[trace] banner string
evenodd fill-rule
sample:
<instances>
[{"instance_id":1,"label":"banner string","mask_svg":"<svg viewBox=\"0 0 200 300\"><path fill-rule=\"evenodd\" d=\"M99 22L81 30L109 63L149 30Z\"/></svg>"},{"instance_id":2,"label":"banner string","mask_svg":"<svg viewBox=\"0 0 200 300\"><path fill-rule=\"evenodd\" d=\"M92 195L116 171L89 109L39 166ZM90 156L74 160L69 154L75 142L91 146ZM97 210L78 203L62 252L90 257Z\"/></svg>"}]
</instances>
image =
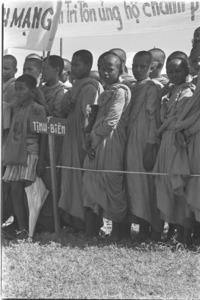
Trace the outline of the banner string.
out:
<instances>
[{"instance_id":1,"label":"banner string","mask_svg":"<svg viewBox=\"0 0 200 300\"><path fill-rule=\"evenodd\" d=\"M132 174L139 175L143 175L160 176L168 176L177 175L181 175L189 177L200 177L200 174L173 174L165 173L147 172L140 172L130 171L112 170L105 170L89 169L76 167L60 166L56 166L56 168L68 169L75 170L84 171L95 172L112 173ZM51 167L49 166L45 167L48 169Z\"/></svg>"}]
</instances>

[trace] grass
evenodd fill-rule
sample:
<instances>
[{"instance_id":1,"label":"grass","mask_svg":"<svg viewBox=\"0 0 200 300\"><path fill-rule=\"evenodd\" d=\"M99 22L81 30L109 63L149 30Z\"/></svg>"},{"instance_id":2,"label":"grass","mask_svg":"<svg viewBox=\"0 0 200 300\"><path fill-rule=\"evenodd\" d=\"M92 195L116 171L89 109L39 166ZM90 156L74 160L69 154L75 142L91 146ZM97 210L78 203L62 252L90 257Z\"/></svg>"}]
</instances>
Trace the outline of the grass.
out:
<instances>
[{"instance_id":1,"label":"grass","mask_svg":"<svg viewBox=\"0 0 200 300\"><path fill-rule=\"evenodd\" d=\"M126 239L117 244L112 242L109 238L88 240L82 233L72 233L63 228L59 234L42 233L36 236L33 242L23 240L19 242L13 241L2 240L2 298L27 298L31 299L44 298L60 299L73 298L90 299L94 298L109 299L200 299L200 247L195 247L191 250L184 249L174 246L159 244L143 244L139 245L132 240Z\"/></svg>"}]
</instances>

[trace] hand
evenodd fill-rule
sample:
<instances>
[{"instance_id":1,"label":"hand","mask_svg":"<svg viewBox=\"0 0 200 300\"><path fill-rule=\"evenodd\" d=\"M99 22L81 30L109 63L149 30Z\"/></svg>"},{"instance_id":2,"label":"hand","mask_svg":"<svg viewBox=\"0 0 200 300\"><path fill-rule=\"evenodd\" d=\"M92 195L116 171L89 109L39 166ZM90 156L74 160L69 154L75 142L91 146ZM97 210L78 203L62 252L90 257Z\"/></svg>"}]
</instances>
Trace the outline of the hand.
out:
<instances>
[{"instance_id":1,"label":"hand","mask_svg":"<svg viewBox=\"0 0 200 300\"><path fill-rule=\"evenodd\" d=\"M152 171L153 167L154 166L157 154L156 148L154 144L149 144L149 142L146 146L146 147L143 157L143 164L144 168L147 172Z\"/></svg>"},{"instance_id":2,"label":"hand","mask_svg":"<svg viewBox=\"0 0 200 300\"><path fill-rule=\"evenodd\" d=\"M45 107L46 105L46 103L44 93L41 89L37 88L39 89L36 89L35 96L35 98L34 96L36 102L39 104L40 104Z\"/></svg>"},{"instance_id":3,"label":"hand","mask_svg":"<svg viewBox=\"0 0 200 300\"><path fill-rule=\"evenodd\" d=\"M90 146L91 146L92 142L92 138L90 134L87 134L85 140L85 147L87 151Z\"/></svg>"},{"instance_id":4,"label":"hand","mask_svg":"<svg viewBox=\"0 0 200 300\"><path fill-rule=\"evenodd\" d=\"M191 134L189 129L188 128L184 130L184 135L188 141L189 137L190 139Z\"/></svg>"},{"instance_id":5,"label":"hand","mask_svg":"<svg viewBox=\"0 0 200 300\"><path fill-rule=\"evenodd\" d=\"M186 144L185 138L183 133L180 131L176 133L175 136L174 141L174 145L176 148L180 148L182 146L184 147Z\"/></svg>"},{"instance_id":6,"label":"hand","mask_svg":"<svg viewBox=\"0 0 200 300\"><path fill-rule=\"evenodd\" d=\"M87 153L90 159L94 160L95 159L95 155L96 153L95 149L90 146L87 151Z\"/></svg>"},{"instance_id":7,"label":"hand","mask_svg":"<svg viewBox=\"0 0 200 300\"><path fill-rule=\"evenodd\" d=\"M46 168L45 160L43 160L39 159L37 165L36 171L38 176L41 177L44 175Z\"/></svg>"}]
</instances>

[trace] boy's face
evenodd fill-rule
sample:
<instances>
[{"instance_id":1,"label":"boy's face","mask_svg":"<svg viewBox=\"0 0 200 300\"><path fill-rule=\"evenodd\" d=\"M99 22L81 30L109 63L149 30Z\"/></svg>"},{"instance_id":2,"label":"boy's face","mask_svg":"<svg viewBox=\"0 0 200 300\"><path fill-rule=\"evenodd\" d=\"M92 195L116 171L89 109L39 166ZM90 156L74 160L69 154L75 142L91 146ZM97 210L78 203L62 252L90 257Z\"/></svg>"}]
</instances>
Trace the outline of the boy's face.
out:
<instances>
[{"instance_id":1,"label":"boy's face","mask_svg":"<svg viewBox=\"0 0 200 300\"><path fill-rule=\"evenodd\" d=\"M120 62L118 57L112 55L108 55L104 57L103 57L99 63L99 67L98 69L101 80L101 81L105 83L105 85L110 85L114 83L118 82L120 74Z\"/></svg>"},{"instance_id":2,"label":"boy's face","mask_svg":"<svg viewBox=\"0 0 200 300\"><path fill-rule=\"evenodd\" d=\"M196 29L193 36L193 47L196 48L198 44L199 46L200 42L200 27Z\"/></svg>"},{"instance_id":3,"label":"boy's face","mask_svg":"<svg viewBox=\"0 0 200 300\"><path fill-rule=\"evenodd\" d=\"M13 65L13 64L12 60L7 59L3 59L3 81L4 83L8 81L9 79L14 78L15 74L17 71L17 70Z\"/></svg>"},{"instance_id":4,"label":"boy's face","mask_svg":"<svg viewBox=\"0 0 200 300\"><path fill-rule=\"evenodd\" d=\"M43 65L43 74L44 82L48 82L55 79L56 77L57 79L58 74L58 70L57 66L56 68L51 66L48 62L47 65L46 62L44 62ZM45 63L46 65L46 66L45 68Z\"/></svg>"},{"instance_id":5,"label":"boy's face","mask_svg":"<svg viewBox=\"0 0 200 300\"><path fill-rule=\"evenodd\" d=\"M149 74L150 78L156 78L158 75L162 67L161 68L161 63L157 61L153 61L151 65L150 72Z\"/></svg>"},{"instance_id":6,"label":"boy's face","mask_svg":"<svg viewBox=\"0 0 200 300\"><path fill-rule=\"evenodd\" d=\"M176 85L179 85L185 82L188 75L188 71L183 65L183 63L181 59L172 59L167 65L167 74L170 81L172 83Z\"/></svg>"},{"instance_id":7,"label":"boy's face","mask_svg":"<svg viewBox=\"0 0 200 300\"><path fill-rule=\"evenodd\" d=\"M150 59L147 55L143 56L138 56L136 55L133 60L132 69L133 74L137 81L141 81L147 78L149 75L151 68L151 63Z\"/></svg>"},{"instance_id":8,"label":"boy's face","mask_svg":"<svg viewBox=\"0 0 200 300\"><path fill-rule=\"evenodd\" d=\"M196 50L195 52L194 52L190 55L189 60L191 69L195 75L196 74L197 74L199 70L199 66L198 62L199 60L198 55Z\"/></svg>"},{"instance_id":9,"label":"boy's face","mask_svg":"<svg viewBox=\"0 0 200 300\"><path fill-rule=\"evenodd\" d=\"M37 67L33 61L25 61L23 68L23 74L27 74L32 76L36 78L37 80L41 72L41 70L37 68Z\"/></svg>"},{"instance_id":10,"label":"boy's face","mask_svg":"<svg viewBox=\"0 0 200 300\"><path fill-rule=\"evenodd\" d=\"M18 102L21 104L25 102L30 98L32 90L31 92L31 90L26 84L25 82L16 81L15 85L16 95Z\"/></svg>"},{"instance_id":11,"label":"boy's face","mask_svg":"<svg viewBox=\"0 0 200 300\"><path fill-rule=\"evenodd\" d=\"M72 58L71 65L71 74L73 79L81 79L89 76L90 71L91 67L91 65L87 63L87 64L82 61L81 57L77 56L73 56Z\"/></svg>"}]
</instances>

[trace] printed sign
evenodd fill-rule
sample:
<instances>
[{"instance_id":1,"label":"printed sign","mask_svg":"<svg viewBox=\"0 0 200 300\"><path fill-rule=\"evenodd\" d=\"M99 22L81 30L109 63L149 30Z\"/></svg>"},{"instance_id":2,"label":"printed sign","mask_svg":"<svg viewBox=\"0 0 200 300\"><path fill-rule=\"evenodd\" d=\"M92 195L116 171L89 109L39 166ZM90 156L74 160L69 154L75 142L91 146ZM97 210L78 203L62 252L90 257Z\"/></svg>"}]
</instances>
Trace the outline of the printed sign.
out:
<instances>
[{"instance_id":1,"label":"printed sign","mask_svg":"<svg viewBox=\"0 0 200 300\"><path fill-rule=\"evenodd\" d=\"M200 1L145 1L117 0L119 1L109 0L104 1L98 0L88 0L84 1L78 0L67 0L69 1L64 1L59 21L56 37L92 36L101 35L129 34L160 31L181 29L194 28L199 27L200 21Z\"/></svg>"},{"instance_id":2,"label":"printed sign","mask_svg":"<svg viewBox=\"0 0 200 300\"><path fill-rule=\"evenodd\" d=\"M28 1L11 1L6 1L3 8L4 18L3 22L4 30L4 49L16 47L17 48L22 48L26 49L35 50L50 51L56 32L59 18L62 6L62 1L34 1L36 0Z\"/></svg>"},{"instance_id":3,"label":"printed sign","mask_svg":"<svg viewBox=\"0 0 200 300\"><path fill-rule=\"evenodd\" d=\"M66 119L49 117L36 116L32 116L30 120L31 129L33 132L46 134L59 135L65 135L66 129Z\"/></svg>"},{"instance_id":4,"label":"printed sign","mask_svg":"<svg viewBox=\"0 0 200 300\"><path fill-rule=\"evenodd\" d=\"M81 0L67 0L62 3L56 0L48 1L21 1L17 2L13 0L4 3L4 49L16 47L27 49L48 51L51 47L55 36L59 38L69 37L90 36L103 35L101 36L151 32L193 28L199 27L200 21L200 1L142 1L120 0L116 1L112 0L89 0L85 1Z\"/></svg>"}]
</instances>

